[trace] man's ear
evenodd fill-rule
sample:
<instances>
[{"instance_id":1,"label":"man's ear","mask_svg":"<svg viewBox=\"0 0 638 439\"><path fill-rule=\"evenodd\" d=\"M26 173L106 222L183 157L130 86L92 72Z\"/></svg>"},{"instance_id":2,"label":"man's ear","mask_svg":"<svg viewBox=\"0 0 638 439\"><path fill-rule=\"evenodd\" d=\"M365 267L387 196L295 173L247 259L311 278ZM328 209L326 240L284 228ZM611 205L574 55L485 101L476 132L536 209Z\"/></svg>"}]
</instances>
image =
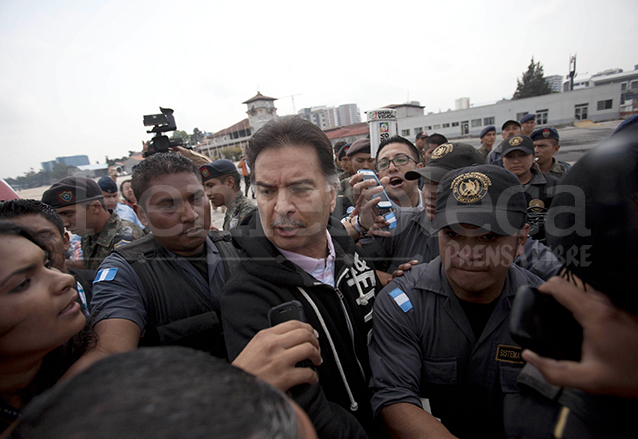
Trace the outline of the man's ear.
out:
<instances>
[{"instance_id":1,"label":"man's ear","mask_svg":"<svg viewBox=\"0 0 638 439\"><path fill-rule=\"evenodd\" d=\"M524 252L525 245L527 241L528 235L530 229L530 225L529 224L525 224L525 226L521 229L517 238L517 244L516 257L521 256Z\"/></svg>"},{"instance_id":2,"label":"man's ear","mask_svg":"<svg viewBox=\"0 0 638 439\"><path fill-rule=\"evenodd\" d=\"M93 201L92 201L88 207L88 208L92 210L92 213L96 215L99 214L100 210L104 210L108 212L107 208L102 206L101 202L99 200L95 200Z\"/></svg>"},{"instance_id":3,"label":"man's ear","mask_svg":"<svg viewBox=\"0 0 638 439\"><path fill-rule=\"evenodd\" d=\"M70 236L69 232L65 230L62 236L63 242L63 246L65 253L67 252L70 247Z\"/></svg>"},{"instance_id":4,"label":"man's ear","mask_svg":"<svg viewBox=\"0 0 638 439\"><path fill-rule=\"evenodd\" d=\"M423 163L419 162L418 162L416 166L417 169L422 168L424 166Z\"/></svg>"},{"instance_id":5,"label":"man's ear","mask_svg":"<svg viewBox=\"0 0 638 439\"><path fill-rule=\"evenodd\" d=\"M224 184L225 185L232 189L234 188L236 183L234 177L230 176L229 176L225 179Z\"/></svg>"},{"instance_id":6,"label":"man's ear","mask_svg":"<svg viewBox=\"0 0 638 439\"><path fill-rule=\"evenodd\" d=\"M148 218L146 213L144 209L137 203L133 204L133 208L140 222L146 227L149 225Z\"/></svg>"},{"instance_id":7,"label":"man's ear","mask_svg":"<svg viewBox=\"0 0 638 439\"><path fill-rule=\"evenodd\" d=\"M554 155L560 148L560 144L556 144L558 145L555 145L554 150Z\"/></svg>"}]
</instances>

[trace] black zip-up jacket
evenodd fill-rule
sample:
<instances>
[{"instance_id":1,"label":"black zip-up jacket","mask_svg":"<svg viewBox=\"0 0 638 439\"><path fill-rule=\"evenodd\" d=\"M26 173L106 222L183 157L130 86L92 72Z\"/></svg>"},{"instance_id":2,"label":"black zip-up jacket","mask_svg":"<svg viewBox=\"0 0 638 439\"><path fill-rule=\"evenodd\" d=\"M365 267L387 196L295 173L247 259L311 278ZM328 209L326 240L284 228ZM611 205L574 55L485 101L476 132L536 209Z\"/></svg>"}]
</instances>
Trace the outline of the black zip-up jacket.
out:
<instances>
[{"instance_id":1,"label":"black zip-up jacket","mask_svg":"<svg viewBox=\"0 0 638 439\"><path fill-rule=\"evenodd\" d=\"M335 288L319 282L283 256L264 235L257 212L253 212L237 227L231 230L235 245L241 248L241 261L236 271L223 289L221 299L222 319L229 358L232 362L257 332L269 326L268 311L273 307L295 299L302 303L307 321L318 332L323 364L316 367L320 382L315 385L299 385L290 390L292 397L309 415L320 438L366 438L366 434L374 436L370 398L367 387L370 371L367 345L372 325L372 310L374 298L380 287L372 263L365 260L363 250L355 245L339 222L332 219L328 227L335 249Z\"/></svg>"}]
</instances>

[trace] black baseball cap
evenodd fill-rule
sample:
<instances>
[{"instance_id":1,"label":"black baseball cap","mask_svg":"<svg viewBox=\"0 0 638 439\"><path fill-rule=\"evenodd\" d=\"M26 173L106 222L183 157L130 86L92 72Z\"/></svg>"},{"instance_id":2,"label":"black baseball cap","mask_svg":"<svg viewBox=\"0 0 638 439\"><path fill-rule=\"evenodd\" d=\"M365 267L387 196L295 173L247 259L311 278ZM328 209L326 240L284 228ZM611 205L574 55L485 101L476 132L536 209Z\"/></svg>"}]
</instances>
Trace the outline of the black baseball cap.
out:
<instances>
[{"instance_id":1,"label":"black baseball cap","mask_svg":"<svg viewBox=\"0 0 638 439\"><path fill-rule=\"evenodd\" d=\"M444 143L433 150L428 164L424 167L406 172L405 177L408 180L416 180L421 176L433 182L438 183L443 177L447 173L452 170L477 164L484 164L485 160L475 147L464 143Z\"/></svg>"},{"instance_id":2,"label":"black baseball cap","mask_svg":"<svg viewBox=\"0 0 638 439\"><path fill-rule=\"evenodd\" d=\"M423 138L427 138L428 136L427 132L423 131L424 132L419 132L416 136L416 140Z\"/></svg>"},{"instance_id":3,"label":"black baseball cap","mask_svg":"<svg viewBox=\"0 0 638 439\"><path fill-rule=\"evenodd\" d=\"M523 135L515 135L503 141L501 144L502 155L504 156L513 151L519 150L528 154L535 154L534 144L531 138L527 136Z\"/></svg>"},{"instance_id":4,"label":"black baseball cap","mask_svg":"<svg viewBox=\"0 0 638 439\"><path fill-rule=\"evenodd\" d=\"M542 128L533 131L530 136L533 141L545 139L552 139L559 140L559 135L557 130L553 128Z\"/></svg>"},{"instance_id":5,"label":"black baseball cap","mask_svg":"<svg viewBox=\"0 0 638 439\"><path fill-rule=\"evenodd\" d=\"M521 118L520 123L521 124L525 123L529 121L537 119L535 114L526 114Z\"/></svg>"},{"instance_id":6,"label":"black baseball cap","mask_svg":"<svg viewBox=\"0 0 638 439\"><path fill-rule=\"evenodd\" d=\"M44 192L42 197L42 201L54 208L59 208L94 200L103 199L102 191L98 185L94 180L84 177L79 177L71 176L60 180L52 185L49 189Z\"/></svg>"},{"instance_id":7,"label":"black baseball cap","mask_svg":"<svg viewBox=\"0 0 638 439\"><path fill-rule=\"evenodd\" d=\"M514 120L507 120L502 126L502 130L505 130L505 128L512 124L514 124L521 128L521 124L518 121Z\"/></svg>"},{"instance_id":8,"label":"black baseball cap","mask_svg":"<svg viewBox=\"0 0 638 439\"><path fill-rule=\"evenodd\" d=\"M220 159L205 165L204 165L199 168L203 183L204 182L210 179L238 172L237 168L234 163L229 160L225 159Z\"/></svg>"},{"instance_id":9,"label":"black baseball cap","mask_svg":"<svg viewBox=\"0 0 638 439\"><path fill-rule=\"evenodd\" d=\"M525 225L527 216L527 204L524 190L517 177L509 171L499 166L491 165L475 165L454 170L447 173L440 182L436 202L436 213L432 224L433 230L437 231L445 227L461 224L468 224L478 227L483 230L505 236L514 234Z\"/></svg>"}]
</instances>

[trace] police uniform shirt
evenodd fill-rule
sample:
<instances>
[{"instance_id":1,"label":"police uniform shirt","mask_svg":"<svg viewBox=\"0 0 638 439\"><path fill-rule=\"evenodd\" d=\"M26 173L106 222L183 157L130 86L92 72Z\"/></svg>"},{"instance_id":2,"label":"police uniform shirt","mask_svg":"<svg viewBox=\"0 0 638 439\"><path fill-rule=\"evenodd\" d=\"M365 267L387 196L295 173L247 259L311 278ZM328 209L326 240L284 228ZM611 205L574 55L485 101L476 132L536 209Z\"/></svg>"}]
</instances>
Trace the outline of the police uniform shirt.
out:
<instances>
[{"instance_id":1,"label":"police uniform shirt","mask_svg":"<svg viewBox=\"0 0 638 439\"><path fill-rule=\"evenodd\" d=\"M223 223L222 230L227 231L237 226L247 214L251 212L255 207L239 190L233 202L226 212Z\"/></svg>"},{"instance_id":2,"label":"police uniform shirt","mask_svg":"<svg viewBox=\"0 0 638 439\"><path fill-rule=\"evenodd\" d=\"M119 318L131 321L138 325L143 333L147 323L147 306L148 300L141 281L134 269L122 256L116 253L111 253L100 266L93 285L93 297L91 301L91 308L96 314L94 320L95 324L104 319L110 319ZM211 302L215 308L219 308L219 296L224 284L224 267L219 251L211 239L207 236L206 241L208 272L207 281L192 264L185 258L168 251L169 256L179 268L183 270Z\"/></svg>"},{"instance_id":3,"label":"police uniform shirt","mask_svg":"<svg viewBox=\"0 0 638 439\"><path fill-rule=\"evenodd\" d=\"M535 202L534 200L541 200L543 204L542 207L549 208L555 192L555 187L560 184L560 179L554 176L540 173L535 167L532 167L532 176L530 181L522 186L528 203L528 207L532 207Z\"/></svg>"},{"instance_id":4,"label":"police uniform shirt","mask_svg":"<svg viewBox=\"0 0 638 439\"><path fill-rule=\"evenodd\" d=\"M394 280L379 293L375 302L373 335L369 347L372 375L371 385L373 409L376 417L384 406L400 403L410 403L422 408L421 398L428 398L433 414L454 434L460 437L503 437L502 399L505 392L516 391L515 382L523 363L520 357L521 350L511 338L508 318L514 296L519 287L526 284L536 288L544 281L516 265L510 267L502 293L480 336L476 337L458 299L447 281L440 258L430 263L414 267L403 276Z\"/></svg>"}]
</instances>

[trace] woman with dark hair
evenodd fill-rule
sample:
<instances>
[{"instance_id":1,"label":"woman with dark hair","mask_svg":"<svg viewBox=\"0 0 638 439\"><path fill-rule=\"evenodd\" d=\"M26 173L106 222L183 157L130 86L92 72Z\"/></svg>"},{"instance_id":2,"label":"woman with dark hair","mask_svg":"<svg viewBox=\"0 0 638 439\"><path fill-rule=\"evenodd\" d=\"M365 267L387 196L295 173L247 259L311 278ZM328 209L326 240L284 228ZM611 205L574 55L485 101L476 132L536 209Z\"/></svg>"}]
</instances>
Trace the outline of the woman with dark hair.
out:
<instances>
[{"instance_id":1,"label":"woman with dark hair","mask_svg":"<svg viewBox=\"0 0 638 439\"><path fill-rule=\"evenodd\" d=\"M132 208L137 201L132 188L131 184L131 180L126 180L121 183L120 188L120 193L122 194L123 202L127 205Z\"/></svg>"},{"instance_id":2,"label":"woman with dark hair","mask_svg":"<svg viewBox=\"0 0 638 439\"><path fill-rule=\"evenodd\" d=\"M79 358L93 341L93 335L79 304L74 278L50 267L47 250L22 227L7 221L0 221L0 432L6 429L18 416L22 408L36 395L53 386L73 362Z\"/></svg>"}]
</instances>

